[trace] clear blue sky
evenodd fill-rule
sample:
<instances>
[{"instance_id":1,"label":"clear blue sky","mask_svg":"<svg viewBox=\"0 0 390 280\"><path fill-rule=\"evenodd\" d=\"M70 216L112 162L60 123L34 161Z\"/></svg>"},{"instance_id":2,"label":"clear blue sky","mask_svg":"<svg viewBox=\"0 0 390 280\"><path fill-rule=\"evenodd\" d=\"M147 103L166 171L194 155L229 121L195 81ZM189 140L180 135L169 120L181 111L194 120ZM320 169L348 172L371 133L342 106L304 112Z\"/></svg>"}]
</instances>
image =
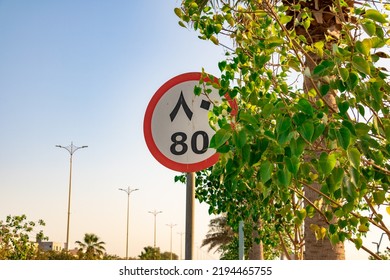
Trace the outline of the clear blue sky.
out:
<instances>
[{"instance_id":1,"label":"clear blue sky","mask_svg":"<svg viewBox=\"0 0 390 280\"><path fill-rule=\"evenodd\" d=\"M174 182L174 176L179 174L160 165L150 154L145 144L142 127L145 110L151 97L164 82L181 73L199 71L204 67L211 73L215 73L218 61L222 56L223 50L205 41L200 41L195 33L180 27L173 10L179 1L138 1L118 0L16 1L0 1L0 219L4 220L6 215L26 214L30 220L43 219L47 224L44 231L52 241L64 242L66 238L66 225L69 167L69 155L64 149L54 148L57 144L67 146L72 140L76 146L89 145L87 149L77 151L74 155L70 243L82 239L84 233L94 232L105 241L108 253L125 256L126 215L127 195L117 189L130 187L141 189L131 195L130 228L130 256L138 255L144 246L153 245L153 216L147 212L156 209L164 212L157 216L157 244L163 250L169 251L170 222L178 225L173 228L173 249L179 255L180 245L180 232L185 230L185 186ZM196 243L198 247L207 230L208 218L206 205L196 205Z\"/></svg>"},{"instance_id":2,"label":"clear blue sky","mask_svg":"<svg viewBox=\"0 0 390 280\"><path fill-rule=\"evenodd\" d=\"M147 212L156 209L164 212L157 216L157 244L164 251L169 251L170 223L178 224L173 229L173 251L179 255L180 245L180 232L185 230L185 186L174 182L174 176L179 174L160 165L149 153L144 140L142 127L145 110L151 97L164 82L181 73L205 70L218 76L217 62L223 57L223 50L208 42L199 40L195 32L181 28L173 10L181 1L145 0L139 1L117 0L52 1L48 0L0 0L0 220L10 214L15 215L26 214L29 220L44 219L47 224L44 231L51 241L65 242L69 167L69 154L55 145L67 146L73 141L76 146L89 145L74 154L70 244L82 239L85 233L96 233L106 244L107 253L125 256L126 216L127 195L117 189L130 187L141 189L131 195L130 228L130 256L137 256L145 246L153 245L153 216ZM199 246L208 228L207 205L197 204L196 209L196 246ZM209 258L204 249L195 253L200 258Z\"/></svg>"}]
</instances>

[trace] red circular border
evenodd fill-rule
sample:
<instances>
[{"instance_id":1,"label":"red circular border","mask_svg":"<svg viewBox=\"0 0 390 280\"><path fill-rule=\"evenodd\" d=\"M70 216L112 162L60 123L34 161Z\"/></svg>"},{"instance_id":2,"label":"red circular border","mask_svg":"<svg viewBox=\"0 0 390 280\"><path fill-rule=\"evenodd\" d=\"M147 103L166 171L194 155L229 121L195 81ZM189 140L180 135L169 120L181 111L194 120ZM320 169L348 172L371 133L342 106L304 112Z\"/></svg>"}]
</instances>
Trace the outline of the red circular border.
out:
<instances>
[{"instance_id":1,"label":"red circular border","mask_svg":"<svg viewBox=\"0 0 390 280\"><path fill-rule=\"evenodd\" d=\"M152 116L156 106L161 98L168 90L177 85L184 82L189 81L198 81L202 78L202 73L198 72L191 72L179 75L171 79L162 85L156 92L153 96L148 105L145 114L144 122L143 126L144 132L144 137L147 145L150 151L157 161L166 167L176 171L183 172L194 172L202 170L207 168L215 164L218 160L219 154L217 153L202 161L196 163L188 164L179 163L170 159L163 154L158 148L153 138L151 125L152 121ZM204 81L209 81L209 79L205 78ZM215 81L218 82L217 78Z\"/></svg>"}]
</instances>

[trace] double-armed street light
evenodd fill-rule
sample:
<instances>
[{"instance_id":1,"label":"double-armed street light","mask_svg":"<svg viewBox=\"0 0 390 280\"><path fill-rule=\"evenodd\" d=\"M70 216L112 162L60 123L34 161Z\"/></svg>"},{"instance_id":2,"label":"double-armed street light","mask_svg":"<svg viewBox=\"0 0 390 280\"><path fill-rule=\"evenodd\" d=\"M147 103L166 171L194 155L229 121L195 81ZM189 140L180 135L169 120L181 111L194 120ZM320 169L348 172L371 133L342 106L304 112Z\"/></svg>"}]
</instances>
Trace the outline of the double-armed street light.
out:
<instances>
[{"instance_id":1,"label":"double-armed street light","mask_svg":"<svg viewBox=\"0 0 390 280\"><path fill-rule=\"evenodd\" d=\"M127 201L127 224L126 241L126 259L128 259L128 252L129 234L129 208L130 194L135 191L140 190L138 189L130 189L130 187L129 187L126 189L119 188L120 191L125 191L123 192L127 193L128 198Z\"/></svg>"},{"instance_id":2,"label":"double-armed street light","mask_svg":"<svg viewBox=\"0 0 390 280\"><path fill-rule=\"evenodd\" d=\"M69 249L69 240L70 220L70 216L71 200L71 196L72 176L72 162L73 154L78 150L83 148L87 148L89 146L80 146L80 147L73 145L73 142L70 142L72 143L68 146L55 145L57 146L55 147L62 148L68 151L70 155L70 164L69 183L68 203L67 223L67 228L66 239L65 250L68 251Z\"/></svg>"},{"instance_id":3,"label":"double-armed street light","mask_svg":"<svg viewBox=\"0 0 390 280\"><path fill-rule=\"evenodd\" d=\"M150 213L154 215L154 248L156 248L156 216L161 213L162 213L162 211L158 211L154 210L155 211L148 211L148 213Z\"/></svg>"},{"instance_id":4,"label":"double-armed street light","mask_svg":"<svg viewBox=\"0 0 390 280\"><path fill-rule=\"evenodd\" d=\"M383 236L387 233L382 233L380 238L379 241L380 242L373 242L371 243L376 244L377 248L377 254L379 254L380 253L379 248L380 250L380 246L382 242Z\"/></svg>"},{"instance_id":5,"label":"double-armed street light","mask_svg":"<svg viewBox=\"0 0 390 280\"><path fill-rule=\"evenodd\" d=\"M170 260L172 260L172 231L173 227L177 225L178 224L174 224L170 223L172 224L165 224L170 227Z\"/></svg>"}]
</instances>

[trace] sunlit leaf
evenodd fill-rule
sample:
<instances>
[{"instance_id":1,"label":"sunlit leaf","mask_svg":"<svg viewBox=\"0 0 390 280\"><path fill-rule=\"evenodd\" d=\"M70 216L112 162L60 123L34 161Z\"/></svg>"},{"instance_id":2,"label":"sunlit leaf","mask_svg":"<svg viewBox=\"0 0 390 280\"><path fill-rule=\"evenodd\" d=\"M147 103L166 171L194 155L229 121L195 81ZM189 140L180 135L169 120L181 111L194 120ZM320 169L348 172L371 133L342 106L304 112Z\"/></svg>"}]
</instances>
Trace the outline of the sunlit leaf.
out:
<instances>
[{"instance_id":1,"label":"sunlit leaf","mask_svg":"<svg viewBox=\"0 0 390 280\"><path fill-rule=\"evenodd\" d=\"M232 134L231 135L231 131L228 131L224 129L221 129L216 132L216 133L212 138L210 142L210 147L213 148L217 149L221 146L225 144L230 138Z\"/></svg>"},{"instance_id":2,"label":"sunlit leaf","mask_svg":"<svg viewBox=\"0 0 390 280\"><path fill-rule=\"evenodd\" d=\"M363 28L366 33L370 36L371 36L375 35L376 31L376 26L374 22L370 21L365 21L367 22L362 23Z\"/></svg>"},{"instance_id":3,"label":"sunlit leaf","mask_svg":"<svg viewBox=\"0 0 390 280\"><path fill-rule=\"evenodd\" d=\"M362 57L358 56L354 56L352 60L352 63L355 68L359 71L365 74L370 75L370 66L368 62Z\"/></svg>"},{"instance_id":4,"label":"sunlit leaf","mask_svg":"<svg viewBox=\"0 0 390 280\"><path fill-rule=\"evenodd\" d=\"M354 147L350 147L347 152L348 158L354 168L358 170L360 166L360 159L361 155L358 149Z\"/></svg>"},{"instance_id":5,"label":"sunlit leaf","mask_svg":"<svg viewBox=\"0 0 390 280\"><path fill-rule=\"evenodd\" d=\"M281 17L280 20L281 24L286 24L292 20L292 16L289 16L285 15Z\"/></svg>"},{"instance_id":6,"label":"sunlit leaf","mask_svg":"<svg viewBox=\"0 0 390 280\"><path fill-rule=\"evenodd\" d=\"M305 219L306 215L306 211L305 209L301 209L299 210L295 210L295 214L299 219L299 220L303 221Z\"/></svg>"},{"instance_id":7,"label":"sunlit leaf","mask_svg":"<svg viewBox=\"0 0 390 280\"><path fill-rule=\"evenodd\" d=\"M349 76L349 70L345 68L339 68L340 75L343 81L347 81L347 80Z\"/></svg>"},{"instance_id":8,"label":"sunlit leaf","mask_svg":"<svg viewBox=\"0 0 390 280\"><path fill-rule=\"evenodd\" d=\"M174 13L180 18L181 18L183 14L181 9L176 7L174 10Z\"/></svg>"},{"instance_id":9,"label":"sunlit leaf","mask_svg":"<svg viewBox=\"0 0 390 280\"><path fill-rule=\"evenodd\" d=\"M314 42L314 46L317 51L317 53L320 54L318 55L322 57L323 56L324 46L325 45L324 41L319 41L315 43Z\"/></svg>"},{"instance_id":10,"label":"sunlit leaf","mask_svg":"<svg viewBox=\"0 0 390 280\"><path fill-rule=\"evenodd\" d=\"M362 247L363 243L362 239L358 237L358 239L357 237L354 241L355 246L358 250Z\"/></svg>"},{"instance_id":11,"label":"sunlit leaf","mask_svg":"<svg viewBox=\"0 0 390 280\"><path fill-rule=\"evenodd\" d=\"M377 191L373 193L373 197L376 204L379 205L380 205L385 201L386 191L382 190L381 191Z\"/></svg>"},{"instance_id":12,"label":"sunlit leaf","mask_svg":"<svg viewBox=\"0 0 390 280\"><path fill-rule=\"evenodd\" d=\"M367 135L367 134L370 130L371 129L370 126L369 126L364 123L357 123L355 126L356 135L360 137L360 136L364 136Z\"/></svg>"},{"instance_id":13,"label":"sunlit leaf","mask_svg":"<svg viewBox=\"0 0 390 280\"><path fill-rule=\"evenodd\" d=\"M386 17L377 10L375 9L368 9L363 15L364 18L372 19L373 20L380 23L385 23L387 22Z\"/></svg>"},{"instance_id":14,"label":"sunlit leaf","mask_svg":"<svg viewBox=\"0 0 390 280\"><path fill-rule=\"evenodd\" d=\"M209 38L215 45L219 45L219 40L213 35Z\"/></svg>"},{"instance_id":15,"label":"sunlit leaf","mask_svg":"<svg viewBox=\"0 0 390 280\"><path fill-rule=\"evenodd\" d=\"M367 56L370 54L370 51L372 47L372 41L369 39L365 39L362 41L357 41L356 44L356 49L361 53Z\"/></svg>"},{"instance_id":16,"label":"sunlit leaf","mask_svg":"<svg viewBox=\"0 0 390 280\"><path fill-rule=\"evenodd\" d=\"M280 45L284 43L284 40L279 36L274 36L269 38L264 42L269 46L267 47L272 47Z\"/></svg>"},{"instance_id":17,"label":"sunlit leaf","mask_svg":"<svg viewBox=\"0 0 390 280\"><path fill-rule=\"evenodd\" d=\"M320 154L319 164L320 168L323 174L327 175L331 173L336 164L336 155L334 154L327 155L329 154L324 152Z\"/></svg>"},{"instance_id":18,"label":"sunlit leaf","mask_svg":"<svg viewBox=\"0 0 390 280\"><path fill-rule=\"evenodd\" d=\"M364 233L368 231L368 227L364 224L360 224L358 228L358 231Z\"/></svg>"}]
</instances>

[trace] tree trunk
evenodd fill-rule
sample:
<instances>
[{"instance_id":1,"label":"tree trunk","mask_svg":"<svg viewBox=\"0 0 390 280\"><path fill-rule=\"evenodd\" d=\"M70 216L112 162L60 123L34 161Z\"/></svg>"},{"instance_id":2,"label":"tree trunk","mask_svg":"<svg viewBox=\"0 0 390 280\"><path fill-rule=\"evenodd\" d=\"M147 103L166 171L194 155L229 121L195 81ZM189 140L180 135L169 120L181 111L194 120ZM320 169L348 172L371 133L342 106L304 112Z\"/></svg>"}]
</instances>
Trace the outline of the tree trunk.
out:
<instances>
[{"instance_id":1,"label":"tree trunk","mask_svg":"<svg viewBox=\"0 0 390 280\"><path fill-rule=\"evenodd\" d=\"M316 213L313 218L306 218L304 226L305 242L304 260L345 260L345 255L344 244L340 242L333 246L328 238L325 237L323 240L316 240L315 234L310 228L310 224L315 224L321 227L328 228L328 225L320 215ZM310 189L305 189L305 196L312 201L318 198L318 194ZM319 189L321 186L318 184L312 184L312 187Z\"/></svg>"},{"instance_id":2,"label":"tree trunk","mask_svg":"<svg viewBox=\"0 0 390 280\"><path fill-rule=\"evenodd\" d=\"M304 234L305 244L304 259L309 260L345 260L345 253L344 244L341 242L333 246L328 238L326 237L322 240L317 240L314 233L310 227L313 224L328 229L328 225L324 219L320 214L316 213L312 218L306 217L304 224ZM314 54L309 54L310 58L306 58L305 65L307 67L312 71L321 59ZM338 110L334 94L334 92L330 92L323 97L334 112ZM305 187L305 195L312 203L320 198L317 192L308 187ZM304 89L306 93L313 88L313 83L309 78L305 77L304 84ZM320 139L315 145L320 147L319 151L313 156L319 157L321 151L321 147L325 147L326 144ZM321 185L317 183L314 183L310 186L314 189L319 190L321 189ZM311 157L307 157L306 160L310 161ZM335 220L330 222L336 222Z\"/></svg>"},{"instance_id":3,"label":"tree trunk","mask_svg":"<svg viewBox=\"0 0 390 280\"><path fill-rule=\"evenodd\" d=\"M258 244L256 241L259 237L258 230L261 226L261 221L259 220L255 226L254 230L252 232L252 245L248 253L248 259L251 260L264 260L264 256L263 245L261 241Z\"/></svg>"},{"instance_id":4,"label":"tree trunk","mask_svg":"<svg viewBox=\"0 0 390 280\"><path fill-rule=\"evenodd\" d=\"M299 3L302 9L306 8L311 11L312 18L310 25L307 29L293 20L286 24L286 28L290 29L294 29L296 34L304 36L308 43L315 43L321 41L325 42L325 48L331 49L333 43L337 42L341 35L342 23L349 20L348 14L349 8L354 6L354 0L346 0L347 6L341 7L340 1L330 0L309 0L305 1L289 0L282 0L284 5L289 6ZM345 251L342 243L332 246L328 238L321 240L317 240L313 231L311 230L310 225L313 224L327 229L328 225L322 216L316 213L313 218L306 218L304 224L305 246L304 259L316 259L320 260L331 259L345 259ZM322 186L317 183L312 183L311 188L305 187L305 195L309 200L313 202L319 199L319 194L310 188L319 190ZM308 53L305 62L305 67L312 71L317 64L322 60L314 54ZM326 102L330 108L330 111L337 112L337 105L335 99L335 92L325 95ZM318 84L319 80L312 80L305 76L304 85L305 93L314 87L314 83ZM309 161L314 157L319 157L321 149L327 144L318 139L317 147L319 147L318 152L314 152L313 155L307 157L305 160ZM290 8L286 13L296 19L300 19L300 12ZM332 43L325 37L334 38ZM314 98L313 103L318 101ZM332 117L330 112L330 118Z\"/></svg>"}]
</instances>

